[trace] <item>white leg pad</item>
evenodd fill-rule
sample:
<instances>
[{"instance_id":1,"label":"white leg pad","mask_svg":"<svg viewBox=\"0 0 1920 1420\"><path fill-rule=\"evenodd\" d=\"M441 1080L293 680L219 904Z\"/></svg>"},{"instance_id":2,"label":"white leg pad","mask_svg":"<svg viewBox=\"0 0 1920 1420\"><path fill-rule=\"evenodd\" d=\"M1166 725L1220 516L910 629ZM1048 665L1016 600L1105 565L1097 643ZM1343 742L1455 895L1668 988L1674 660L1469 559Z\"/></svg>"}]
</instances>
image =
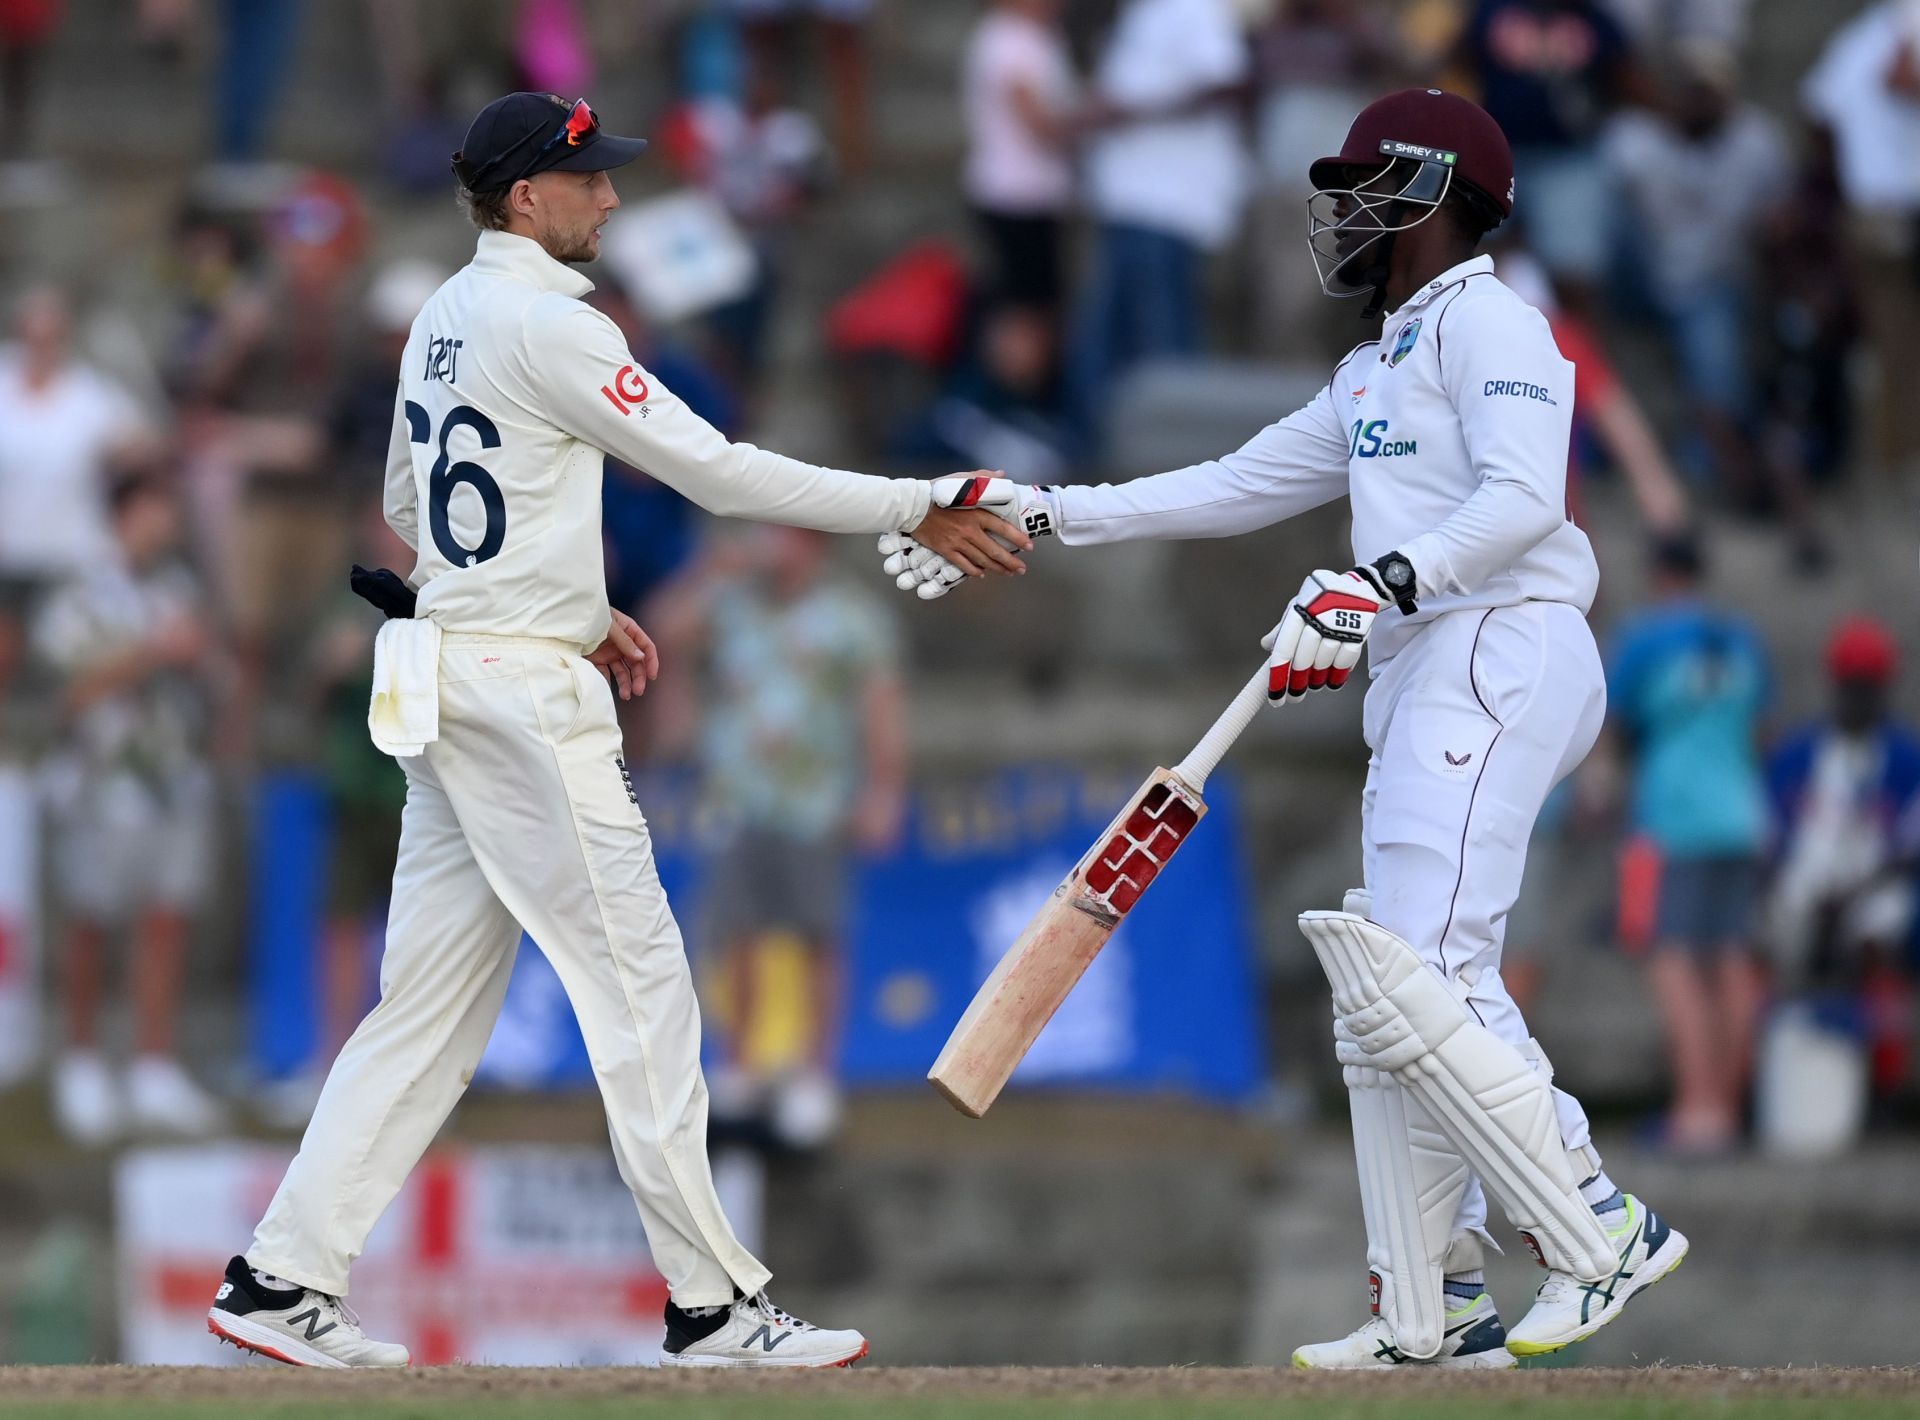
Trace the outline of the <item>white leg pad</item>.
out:
<instances>
[{"instance_id":1,"label":"white leg pad","mask_svg":"<svg viewBox=\"0 0 1920 1420\"><path fill-rule=\"evenodd\" d=\"M1368 1262L1374 1309L1393 1330L1396 1346L1412 1360L1437 1356L1444 1339L1444 1279L1453 1221L1468 1178L1466 1162L1417 1101L1391 1075L1373 1066L1339 1017L1335 1018L1336 1051L1349 1092L1355 1151L1368 1244Z\"/></svg>"},{"instance_id":2,"label":"white leg pad","mask_svg":"<svg viewBox=\"0 0 1920 1420\"><path fill-rule=\"evenodd\" d=\"M1514 1048L1484 1028L1443 980L1404 941L1378 925L1348 913L1309 912L1299 922L1329 977L1336 1011L1354 1043L1375 1069L1391 1073L1451 1142L1548 1266L1589 1282L1612 1275L1618 1260L1596 1218L1579 1194L1577 1167L1561 1136L1549 1082Z\"/></svg>"}]
</instances>

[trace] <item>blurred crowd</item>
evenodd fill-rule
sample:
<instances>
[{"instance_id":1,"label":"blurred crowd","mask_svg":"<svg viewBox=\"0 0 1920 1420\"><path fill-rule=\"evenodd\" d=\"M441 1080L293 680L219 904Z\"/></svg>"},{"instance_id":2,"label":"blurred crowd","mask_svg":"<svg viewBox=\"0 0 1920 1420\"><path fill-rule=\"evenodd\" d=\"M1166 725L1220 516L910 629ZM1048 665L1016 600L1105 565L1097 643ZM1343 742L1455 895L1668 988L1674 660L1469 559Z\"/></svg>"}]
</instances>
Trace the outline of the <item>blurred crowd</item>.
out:
<instances>
[{"instance_id":1,"label":"blurred crowd","mask_svg":"<svg viewBox=\"0 0 1920 1420\"><path fill-rule=\"evenodd\" d=\"M155 64L178 64L211 34L213 117L155 261L156 320L87 308L31 270L8 270L9 342L0 354L0 749L34 768L50 849L53 1116L75 1140L221 1129L233 1081L196 1078L180 1065L181 986L197 946L238 956L252 784L289 768L318 777L330 810L326 910L313 970L330 1049L368 1003L403 784L363 734L374 614L344 593L347 564L406 565L378 510L397 361L413 316L451 266L377 251L389 216L452 209L446 169L471 97L519 86L593 94L597 38L630 18L667 57L664 89L617 123L655 136L658 177L610 232L595 297L651 373L729 435L759 427L795 365L830 360L842 462L894 472L984 466L1047 481L1106 477L1113 412L1194 363L1323 365L1362 333L1355 310L1320 295L1302 238L1307 163L1338 148L1351 114L1383 89L1432 82L1478 97L1514 143L1520 216L1496 237L1500 273L1545 311L1579 375L1574 507L1592 480L1620 480L1646 537L1660 594L1617 631L1614 749L1563 796L1535 846L1536 882L1551 879L1554 841L1625 822L1618 937L1643 948L1670 1040L1675 1097L1662 1136L1678 1150L1718 1151L1741 1139L1768 1049L1827 1051L1861 1103L1911 1089L1912 876L1920 855L1920 744L1888 707L1900 655L1884 627L1855 619L1830 629L1831 714L1804 730L1773 730L1761 631L1701 590L1711 529L1754 521L1780 528L1783 578L1812 587L1834 562L1834 499L1851 484L1900 485L1920 462L1920 418L1896 381L1920 276L1920 4L1879 0L1833 26L1786 106L1756 105L1741 67L1751 39L1743 0L980 0L940 100L962 118L956 167L935 174L891 145L874 53L910 7L865 0L664 0L631 17L587 0L517 0L470 30L428 0L380 0L366 10L385 139L352 176L281 163L279 110L319 7L296 0L142 0L137 28ZM908 779L904 660L880 583L851 581L813 534L720 530L643 472L610 464L604 490L609 587L681 667L632 719L632 755L694 764L731 825L697 938L724 1042L714 1074L716 1117L806 1148L831 1137L838 943L848 863L899 841ZM44 71L76 0L0 0L0 202L59 186ZM859 252L859 275L819 302L807 265L851 212L935 191L942 222ZM111 1000L130 1003L130 1048L109 1051L101 1022Z\"/></svg>"},{"instance_id":2,"label":"blurred crowd","mask_svg":"<svg viewBox=\"0 0 1920 1420\"><path fill-rule=\"evenodd\" d=\"M1608 4L1600 0L1489 0L1400 4L1143 0L1096 8L1049 0L1002 0L974 31L963 71L970 142L964 184L986 238L988 323L976 356L990 387L1022 384L999 321L1042 321L1061 343L1054 412L1082 450L1096 453L1114 385L1131 367L1218 350L1289 359L1345 346L1351 323L1315 291L1294 238L1310 160L1337 147L1349 116L1372 94L1407 83L1442 83L1478 97L1500 122L1515 150L1520 215L1496 239L1503 271L1518 272L1584 370L1582 442L1630 479L1655 527L1671 532L1684 520L1673 479L1635 412L1608 417L1611 349L1652 340L1672 398L1659 414L1681 485L1702 506L1780 522L1796 566L1817 573L1831 557L1812 495L1850 469L1891 480L1910 470L1916 453L1892 371L1914 286L1920 201L1905 148L1920 117L1913 77L1920 13L1902 3L1875 4L1839 28L1803 78L1798 112L1771 112L1744 98L1745 5L1737 3ZM1209 296L1208 266L1236 279L1238 300ZM994 399L1024 414L1015 390L996 388ZM1101 11L1110 18L1075 31L1074 20Z\"/></svg>"},{"instance_id":3,"label":"blurred crowd","mask_svg":"<svg viewBox=\"0 0 1920 1420\"><path fill-rule=\"evenodd\" d=\"M1552 938L1565 939L1586 906L1567 873L1569 857L1618 844L1619 874L1597 933L1644 961L1667 1046L1672 1102L1648 1131L1648 1141L1680 1155L1721 1155L1749 1138L1783 1155L1836 1153L1874 1121L1889 1121L1912 1088L1916 885L1920 854L1920 730L1892 708L1901 655L1890 629L1872 616L1842 617L1818 644L1795 648L1824 681L1821 711L1796 723L1778 714L1777 674L1759 623L1708 593L1705 545L1692 533L1661 536L1651 548L1652 598L1617 621L1608 644L1609 736L1549 803L1530 849L1529 881L1511 931L1520 994L1530 999L1553 969Z\"/></svg>"}]
</instances>

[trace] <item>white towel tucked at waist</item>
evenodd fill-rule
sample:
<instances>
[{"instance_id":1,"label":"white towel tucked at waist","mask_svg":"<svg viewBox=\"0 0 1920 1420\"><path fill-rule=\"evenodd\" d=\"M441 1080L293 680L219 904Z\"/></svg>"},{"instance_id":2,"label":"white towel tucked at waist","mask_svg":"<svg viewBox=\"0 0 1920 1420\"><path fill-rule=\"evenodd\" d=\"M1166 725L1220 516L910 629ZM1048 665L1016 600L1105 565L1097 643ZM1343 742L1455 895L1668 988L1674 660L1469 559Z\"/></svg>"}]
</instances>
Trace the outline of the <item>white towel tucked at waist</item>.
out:
<instances>
[{"instance_id":1,"label":"white towel tucked at waist","mask_svg":"<svg viewBox=\"0 0 1920 1420\"><path fill-rule=\"evenodd\" d=\"M373 685L368 721L371 738L378 750L396 757L416 756L438 738L438 670L442 637L440 625L423 618L398 618L386 620L375 641Z\"/></svg>"}]
</instances>

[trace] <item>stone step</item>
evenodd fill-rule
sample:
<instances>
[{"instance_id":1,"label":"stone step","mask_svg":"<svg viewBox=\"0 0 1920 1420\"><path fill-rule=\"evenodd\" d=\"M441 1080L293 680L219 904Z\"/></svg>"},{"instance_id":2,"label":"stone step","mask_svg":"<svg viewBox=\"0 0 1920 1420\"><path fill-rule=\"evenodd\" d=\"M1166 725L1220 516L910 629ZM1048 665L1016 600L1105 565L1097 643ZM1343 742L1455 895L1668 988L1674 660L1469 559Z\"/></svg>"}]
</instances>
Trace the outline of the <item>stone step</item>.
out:
<instances>
[{"instance_id":1,"label":"stone step","mask_svg":"<svg viewBox=\"0 0 1920 1420\"><path fill-rule=\"evenodd\" d=\"M1693 1247L1685 1266L1576 1352L1576 1364L1634 1366L1658 1363L1775 1366L1802 1365L1905 1364L1911 1352L1904 1313L1911 1278L1895 1258L1910 1255L1920 1228L1920 1209L1898 1180L1917 1161L1912 1143L1875 1145L1848 1159L1825 1164L1790 1165L1745 1159L1683 1164L1642 1155L1602 1135L1610 1176L1648 1201L1687 1235ZM1289 1173L1266 1198L1255 1228L1255 1290L1244 1362L1284 1366L1296 1344L1339 1336L1365 1318L1365 1247L1347 1138L1337 1132L1287 1149ZM1523 1314L1542 1273L1517 1243L1488 1263L1489 1286L1509 1322ZM1495 1212L1495 1238L1512 1239Z\"/></svg>"}]
</instances>

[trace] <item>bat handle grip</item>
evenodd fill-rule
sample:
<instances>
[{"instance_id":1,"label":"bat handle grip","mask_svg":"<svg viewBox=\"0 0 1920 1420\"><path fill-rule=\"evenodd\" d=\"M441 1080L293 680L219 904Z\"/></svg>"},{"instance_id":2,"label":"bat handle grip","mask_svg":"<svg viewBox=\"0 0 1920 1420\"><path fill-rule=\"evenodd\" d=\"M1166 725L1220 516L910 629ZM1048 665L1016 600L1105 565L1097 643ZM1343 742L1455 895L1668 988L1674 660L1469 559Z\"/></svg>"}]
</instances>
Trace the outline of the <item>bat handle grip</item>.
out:
<instances>
[{"instance_id":1,"label":"bat handle grip","mask_svg":"<svg viewBox=\"0 0 1920 1420\"><path fill-rule=\"evenodd\" d=\"M1223 712L1189 754L1172 770L1196 793L1202 792L1207 778L1230 748L1267 702L1267 671L1264 664Z\"/></svg>"}]
</instances>

